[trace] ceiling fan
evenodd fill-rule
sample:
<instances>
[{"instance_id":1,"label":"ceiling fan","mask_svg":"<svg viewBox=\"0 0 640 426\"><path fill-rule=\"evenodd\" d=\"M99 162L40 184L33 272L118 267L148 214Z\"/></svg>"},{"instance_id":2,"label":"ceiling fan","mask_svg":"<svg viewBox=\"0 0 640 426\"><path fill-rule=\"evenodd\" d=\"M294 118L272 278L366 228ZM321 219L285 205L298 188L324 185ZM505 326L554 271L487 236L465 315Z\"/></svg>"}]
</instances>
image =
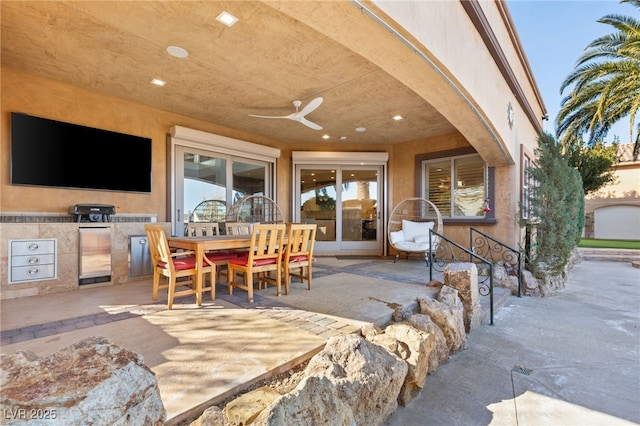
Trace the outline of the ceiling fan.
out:
<instances>
[{"instance_id":1,"label":"ceiling fan","mask_svg":"<svg viewBox=\"0 0 640 426\"><path fill-rule=\"evenodd\" d=\"M248 114L252 117L265 118L288 119L299 122L302 124L315 130L322 130L322 126L308 120L304 117L319 107L323 101L323 97L317 97L310 102L301 110L299 109L302 104L302 101L298 100L293 101L293 104L296 110L295 112L285 116L268 116Z\"/></svg>"}]
</instances>

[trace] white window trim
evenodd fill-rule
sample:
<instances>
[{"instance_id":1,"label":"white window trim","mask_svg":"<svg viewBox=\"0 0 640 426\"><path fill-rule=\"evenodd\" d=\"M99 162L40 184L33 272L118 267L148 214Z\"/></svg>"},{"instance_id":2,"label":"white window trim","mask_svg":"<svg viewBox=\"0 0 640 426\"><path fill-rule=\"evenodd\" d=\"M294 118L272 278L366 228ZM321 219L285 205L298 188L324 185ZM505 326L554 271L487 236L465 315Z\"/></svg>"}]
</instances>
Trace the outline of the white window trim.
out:
<instances>
[{"instance_id":1,"label":"white window trim","mask_svg":"<svg viewBox=\"0 0 640 426\"><path fill-rule=\"evenodd\" d=\"M293 165L302 164L324 164L347 165L384 165L388 162L389 152L338 152L308 151L292 151L292 157Z\"/></svg>"},{"instance_id":2,"label":"white window trim","mask_svg":"<svg viewBox=\"0 0 640 426\"><path fill-rule=\"evenodd\" d=\"M218 152L239 157L243 157L275 163L276 159L280 158L281 150L274 148L260 145L245 141L180 126L173 126L170 130L173 145L177 144L197 148L208 150L213 149Z\"/></svg>"}]
</instances>

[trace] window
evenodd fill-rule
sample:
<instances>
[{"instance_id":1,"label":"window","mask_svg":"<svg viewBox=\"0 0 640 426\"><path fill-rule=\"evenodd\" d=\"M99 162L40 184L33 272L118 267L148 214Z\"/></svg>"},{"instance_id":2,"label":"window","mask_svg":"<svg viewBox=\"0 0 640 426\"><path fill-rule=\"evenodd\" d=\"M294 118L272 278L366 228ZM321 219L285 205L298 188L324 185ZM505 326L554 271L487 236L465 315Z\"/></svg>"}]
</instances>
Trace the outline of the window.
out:
<instances>
[{"instance_id":1,"label":"window","mask_svg":"<svg viewBox=\"0 0 640 426\"><path fill-rule=\"evenodd\" d=\"M521 147L521 211L522 219L530 220L534 220L531 209L531 201L532 193L535 189L537 185L535 180L532 175L531 169L537 166L531 154L523 147Z\"/></svg>"},{"instance_id":2,"label":"window","mask_svg":"<svg viewBox=\"0 0 640 426\"><path fill-rule=\"evenodd\" d=\"M252 195L263 195L274 198L276 161L280 154L279 150L235 139L174 125L171 129L170 152L172 157L169 162L171 166L171 198L173 233L181 234L186 223L192 220L225 221L226 211L240 198Z\"/></svg>"},{"instance_id":3,"label":"window","mask_svg":"<svg viewBox=\"0 0 640 426\"><path fill-rule=\"evenodd\" d=\"M426 160L422 162L423 186L424 197L434 203L440 211L443 217L456 218L485 218L489 209L489 204L487 194L487 166L479 155L468 155L435 160Z\"/></svg>"}]
</instances>

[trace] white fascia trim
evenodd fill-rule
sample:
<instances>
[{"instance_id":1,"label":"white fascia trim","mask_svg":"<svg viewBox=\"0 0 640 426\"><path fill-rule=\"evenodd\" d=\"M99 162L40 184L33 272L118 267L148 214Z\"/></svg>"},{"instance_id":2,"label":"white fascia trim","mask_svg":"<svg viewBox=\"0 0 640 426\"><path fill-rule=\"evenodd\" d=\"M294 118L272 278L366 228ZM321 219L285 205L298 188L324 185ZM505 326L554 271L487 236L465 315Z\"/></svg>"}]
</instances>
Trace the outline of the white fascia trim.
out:
<instances>
[{"instance_id":1,"label":"white fascia trim","mask_svg":"<svg viewBox=\"0 0 640 426\"><path fill-rule=\"evenodd\" d=\"M292 151L292 159L294 164L333 164L338 165L342 164L353 165L384 165L388 162L389 152L334 152L312 151Z\"/></svg>"},{"instance_id":2,"label":"white fascia trim","mask_svg":"<svg viewBox=\"0 0 640 426\"><path fill-rule=\"evenodd\" d=\"M208 149L214 148L218 152L233 155L237 155L241 152L243 156L264 161L274 161L281 156L281 151L278 149L219 135L180 126L171 126L170 131L172 138L185 142L183 145Z\"/></svg>"}]
</instances>

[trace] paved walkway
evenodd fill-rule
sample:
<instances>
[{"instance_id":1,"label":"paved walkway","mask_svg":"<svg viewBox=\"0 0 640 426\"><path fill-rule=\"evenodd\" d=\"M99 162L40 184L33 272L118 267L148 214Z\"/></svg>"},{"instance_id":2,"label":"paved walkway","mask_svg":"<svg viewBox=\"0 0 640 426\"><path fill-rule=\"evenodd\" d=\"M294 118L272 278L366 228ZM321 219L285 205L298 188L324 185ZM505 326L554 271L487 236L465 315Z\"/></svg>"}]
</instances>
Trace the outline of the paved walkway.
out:
<instances>
[{"instance_id":1,"label":"paved walkway","mask_svg":"<svg viewBox=\"0 0 640 426\"><path fill-rule=\"evenodd\" d=\"M422 425L439 426L507 425L512 426L607 426L640 424L640 269L632 267L629 262L584 261L574 266L564 289L555 296L545 298L513 297L496 313L496 326L483 326L468 336L468 349L452 356L448 362L427 378L426 385L419 397L406 407L397 409L386 426Z\"/></svg>"}]
</instances>

